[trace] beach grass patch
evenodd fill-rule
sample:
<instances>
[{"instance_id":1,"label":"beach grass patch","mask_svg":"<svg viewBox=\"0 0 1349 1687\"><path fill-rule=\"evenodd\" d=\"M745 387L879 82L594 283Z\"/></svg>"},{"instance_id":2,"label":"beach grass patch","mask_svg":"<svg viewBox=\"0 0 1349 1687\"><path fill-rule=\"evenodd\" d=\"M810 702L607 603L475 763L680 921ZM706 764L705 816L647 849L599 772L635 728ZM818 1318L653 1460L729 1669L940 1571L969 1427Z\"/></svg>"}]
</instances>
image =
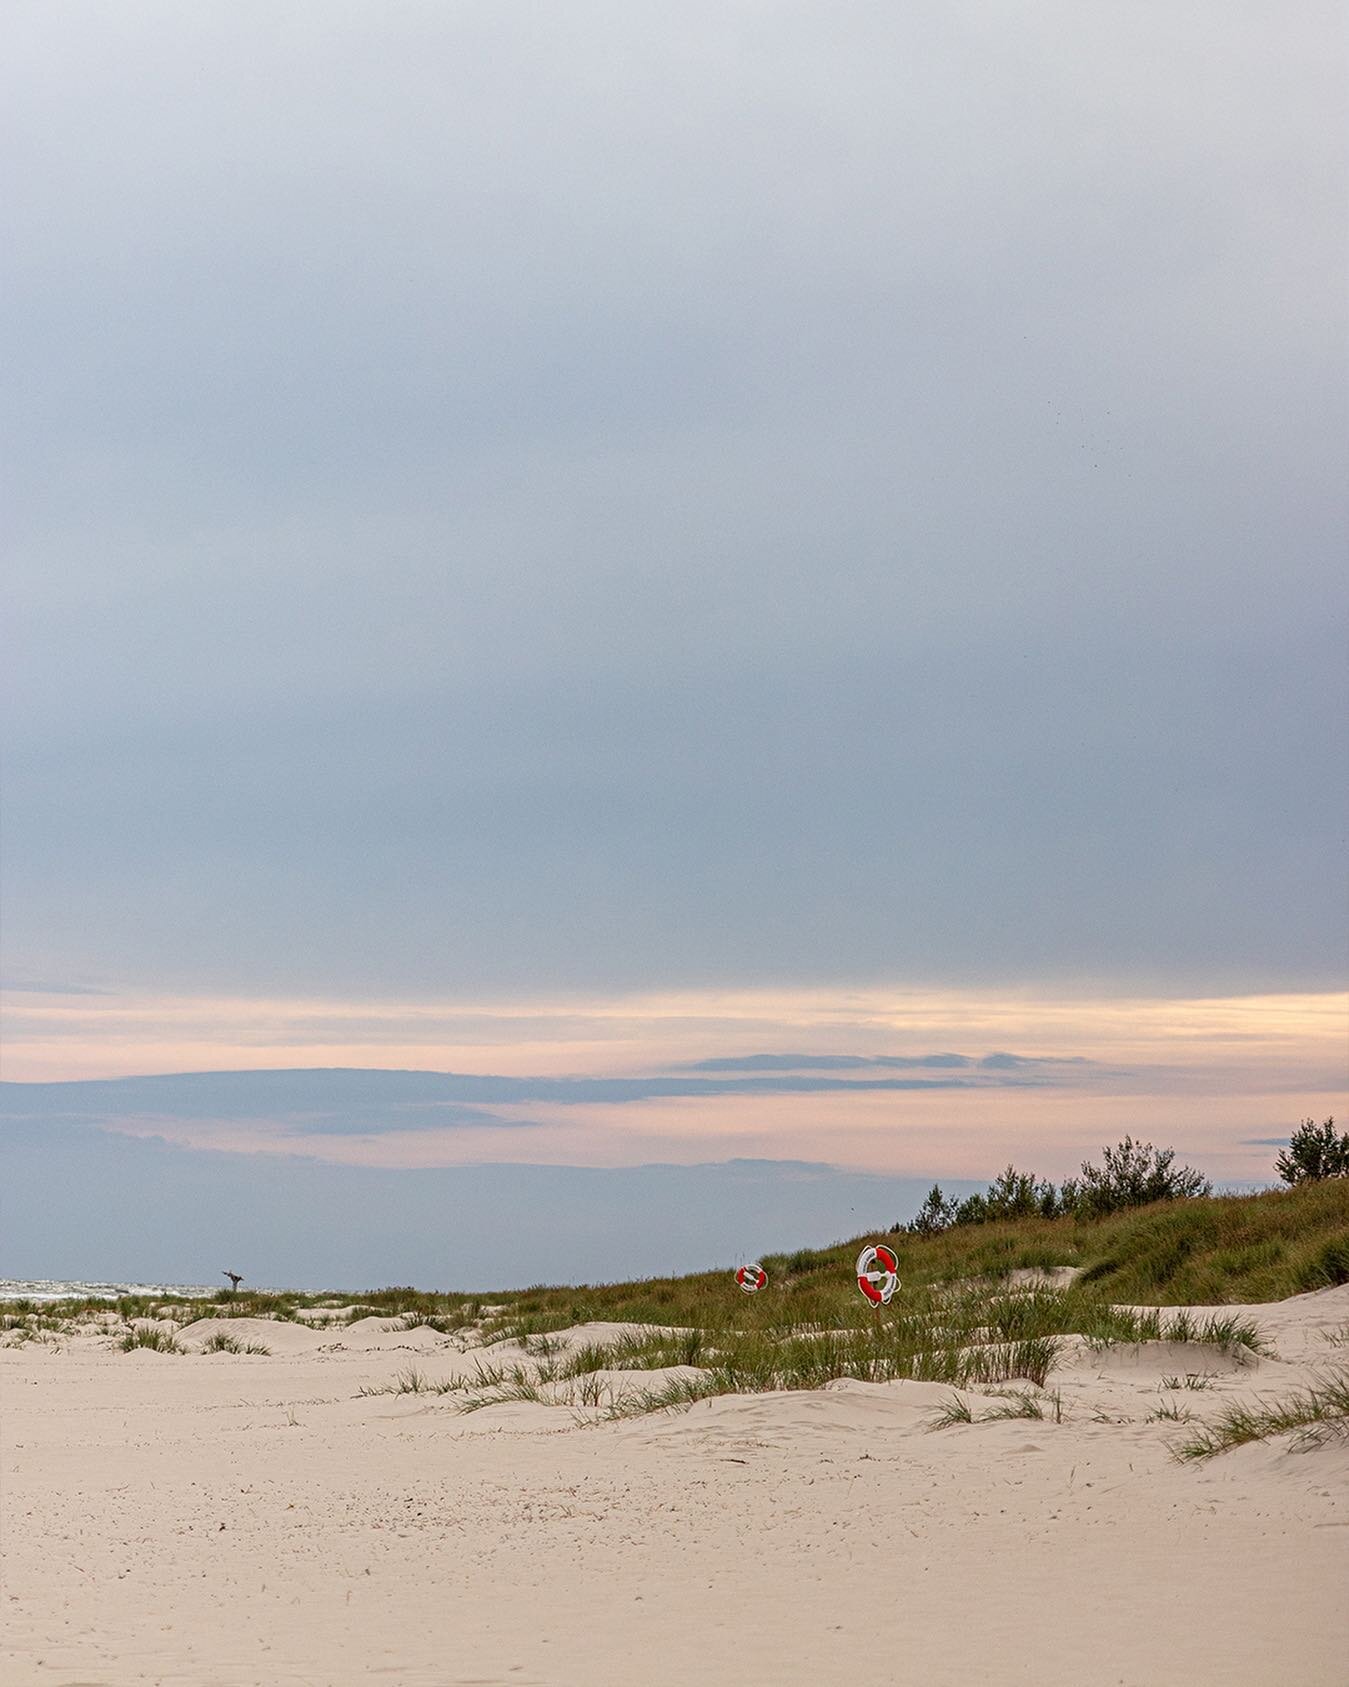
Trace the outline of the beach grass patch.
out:
<instances>
[{"instance_id":1,"label":"beach grass patch","mask_svg":"<svg viewBox=\"0 0 1349 1687\"><path fill-rule=\"evenodd\" d=\"M121 1351L126 1352L145 1350L171 1354L182 1354L186 1351L171 1333L152 1326L141 1325L125 1333L118 1344Z\"/></svg>"},{"instance_id":2,"label":"beach grass patch","mask_svg":"<svg viewBox=\"0 0 1349 1687\"><path fill-rule=\"evenodd\" d=\"M1248 1443L1288 1433L1296 1433L1295 1447L1303 1450L1333 1440L1349 1440L1349 1370L1325 1375L1306 1389L1275 1400L1230 1405L1223 1414L1174 1451L1183 1460L1205 1459Z\"/></svg>"}]
</instances>

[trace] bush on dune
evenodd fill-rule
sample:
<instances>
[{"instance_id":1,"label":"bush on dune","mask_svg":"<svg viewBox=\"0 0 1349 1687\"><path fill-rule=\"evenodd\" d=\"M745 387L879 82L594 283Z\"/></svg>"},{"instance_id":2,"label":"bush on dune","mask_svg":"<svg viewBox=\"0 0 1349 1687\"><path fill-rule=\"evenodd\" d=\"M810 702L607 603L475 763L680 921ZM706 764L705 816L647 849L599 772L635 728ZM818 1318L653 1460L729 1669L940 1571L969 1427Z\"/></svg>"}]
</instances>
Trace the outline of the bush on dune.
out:
<instances>
[{"instance_id":1,"label":"bush on dune","mask_svg":"<svg viewBox=\"0 0 1349 1687\"><path fill-rule=\"evenodd\" d=\"M1290 1139L1289 1147L1276 1158L1276 1168L1282 1181L1290 1185L1339 1177L1349 1177L1349 1133L1335 1132L1333 1116L1317 1126L1311 1118L1305 1118Z\"/></svg>"},{"instance_id":2,"label":"bush on dune","mask_svg":"<svg viewBox=\"0 0 1349 1687\"><path fill-rule=\"evenodd\" d=\"M934 1185L914 1221L896 1228L915 1235L933 1235L953 1226L989 1224L1032 1217L1099 1217L1160 1202L1205 1197L1212 1193L1210 1181L1192 1167L1176 1167L1174 1149L1159 1149L1126 1136L1118 1145L1103 1148L1103 1165L1083 1161L1080 1178L1066 1180L1060 1187L1009 1164L984 1193L973 1194L958 1203L945 1198L939 1185Z\"/></svg>"}]
</instances>

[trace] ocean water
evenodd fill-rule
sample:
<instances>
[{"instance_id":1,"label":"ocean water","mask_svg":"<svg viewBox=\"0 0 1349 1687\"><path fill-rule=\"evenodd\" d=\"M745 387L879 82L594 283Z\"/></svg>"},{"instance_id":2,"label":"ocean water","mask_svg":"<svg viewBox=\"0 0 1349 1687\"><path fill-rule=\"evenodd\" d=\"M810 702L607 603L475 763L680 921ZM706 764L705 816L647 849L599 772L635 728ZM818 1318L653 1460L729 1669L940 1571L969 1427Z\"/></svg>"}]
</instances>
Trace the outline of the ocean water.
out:
<instances>
[{"instance_id":1,"label":"ocean water","mask_svg":"<svg viewBox=\"0 0 1349 1687\"><path fill-rule=\"evenodd\" d=\"M212 1298L217 1293L215 1286L76 1281L72 1280L22 1280L0 1279L0 1303L25 1299L37 1302L49 1302L67 1298L94 1298L112 1300L124 1295L170 1295L202 1299Z\"/></svg>"}]
</instances>

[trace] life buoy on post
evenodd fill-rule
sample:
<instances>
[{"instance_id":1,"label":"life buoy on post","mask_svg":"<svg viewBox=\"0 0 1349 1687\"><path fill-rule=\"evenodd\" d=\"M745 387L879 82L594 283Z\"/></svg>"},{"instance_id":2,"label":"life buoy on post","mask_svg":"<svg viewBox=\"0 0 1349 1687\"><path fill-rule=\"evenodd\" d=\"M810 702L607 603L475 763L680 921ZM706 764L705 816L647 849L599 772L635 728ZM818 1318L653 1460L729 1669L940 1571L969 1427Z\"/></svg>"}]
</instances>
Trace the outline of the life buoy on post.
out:
<instances>
[{"instance_id":1,"label":"life buoy on post","mask_svg":"<svg viewBox=\"0 0 1349 1687\"><path fill-rule=\"evenodd\" d=\"M735 1281L744 1293L754 1293L763 1288L767 1281L767 1273L759 1263L749 1263L739 1267L735 1274Z\"/></svg>"},{"instance_id":2,"label":"life buoy on post","mask_svg":"<svg viewBox=\"0 0 1349 1687\"><path fill-rule=\"evenodd\" d=\"M899 1286L897 1255L884 1243L866 1246L857 1257L856 1270L858 1286L863 1295L875 1306L887 1305Z\"/></svg>"}]
</instances>

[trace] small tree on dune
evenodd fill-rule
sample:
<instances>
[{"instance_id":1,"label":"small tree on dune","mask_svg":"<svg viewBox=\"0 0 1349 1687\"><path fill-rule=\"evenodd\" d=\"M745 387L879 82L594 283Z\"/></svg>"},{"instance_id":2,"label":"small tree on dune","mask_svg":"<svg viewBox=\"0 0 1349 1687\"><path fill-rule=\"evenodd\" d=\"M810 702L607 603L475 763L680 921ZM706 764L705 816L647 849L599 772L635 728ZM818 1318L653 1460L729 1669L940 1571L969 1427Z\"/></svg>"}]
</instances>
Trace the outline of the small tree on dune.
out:
<instances>
[{"instance_id":1,"label":"small tree on dune","mask_svg":"<svg viewBox=\"0 0 1349 1687\"><path fill-rule=\"evenodd\" d=\"M934 1184L918 1213L907 1225L898 1225L894 1228L916 1235L934 1235L943 1231L956 1221L957 1204L944 1196L939 1184Z\"/></svg>"},{"instance_id":2,"label":"small tree on dune","mask_svg":"<svg viewBox=\"0 0 1349 1687\"><path fill-rule=\"evenodd\" d=\"M1075 1209L1087 1215L1098 1216L1163 1200L1204 1197L1212 1193L1211 1183L1195 1168L1174 1166L1175 1150L1155 1148L1151 1143L1136 1142L1128 1135L1117 1146L1103 1148L1103 1166L1083 1162L1081 1178L1073 1181L1071 1192Z\"/></svg>"},{"instance_id":3,"label":"small tree on dune","mask_svg":"<svg viewBox=\"0 0 1349 1687\"><path fill-rule=\"evenodd\" d=\"M985 1191L973 1193L958 1202L945 1196L939 1185L934 1185L913 1221L895 1228L921 1237L938 1234L952 1226L967 1226L1034 1217L1096 1217L1161 1201L1211 1196L1211 1182L1195 1168L1175 1165L1175 1151L1125 1137L1118 1145L1103 1148L1103 1165L1083 1162L1081 1177L1067 1179L1059 1186L1009 1165ZM1343 1148L1342 1170L1349 1174L1349 1139L1337 1138ZM1323 1153L1317 1164L1330 1163L1332 1156ZM1333 1175L1323 1172L1298 1175Z\"/></svg>"},{"instance_id":4,"label":"small tree on dune","mask_svg":"<svg viewBox=\"0 0 1349 1687\"><path fill-rule=\"evenodd\" d=\"M1054 1217L1060 1211L1057 1191L1052 1183L1040 1181L1034 1173L1017 1171L1010 1163L985 1192L972 1194L959 1203L955 1210L954 1222L961 1225L979 1224L1037 1216Z\"/></svg>"},{"instance_id":5,"label":"small tree on dune","mask_svg":"<svg viewBox=\"0 0 1349 1687\"><path fill-rule=\"evenodd\" d=\"M1311 1118L1304 1119L1290 1139L1288 1148L1276 1158L1276 1168L1282 1181L1292 1186L1300 1183L1349 1176L1349 1133L1336 1132L1332 1116L1318 1126Z\"/></svg>"}]
</instances>

